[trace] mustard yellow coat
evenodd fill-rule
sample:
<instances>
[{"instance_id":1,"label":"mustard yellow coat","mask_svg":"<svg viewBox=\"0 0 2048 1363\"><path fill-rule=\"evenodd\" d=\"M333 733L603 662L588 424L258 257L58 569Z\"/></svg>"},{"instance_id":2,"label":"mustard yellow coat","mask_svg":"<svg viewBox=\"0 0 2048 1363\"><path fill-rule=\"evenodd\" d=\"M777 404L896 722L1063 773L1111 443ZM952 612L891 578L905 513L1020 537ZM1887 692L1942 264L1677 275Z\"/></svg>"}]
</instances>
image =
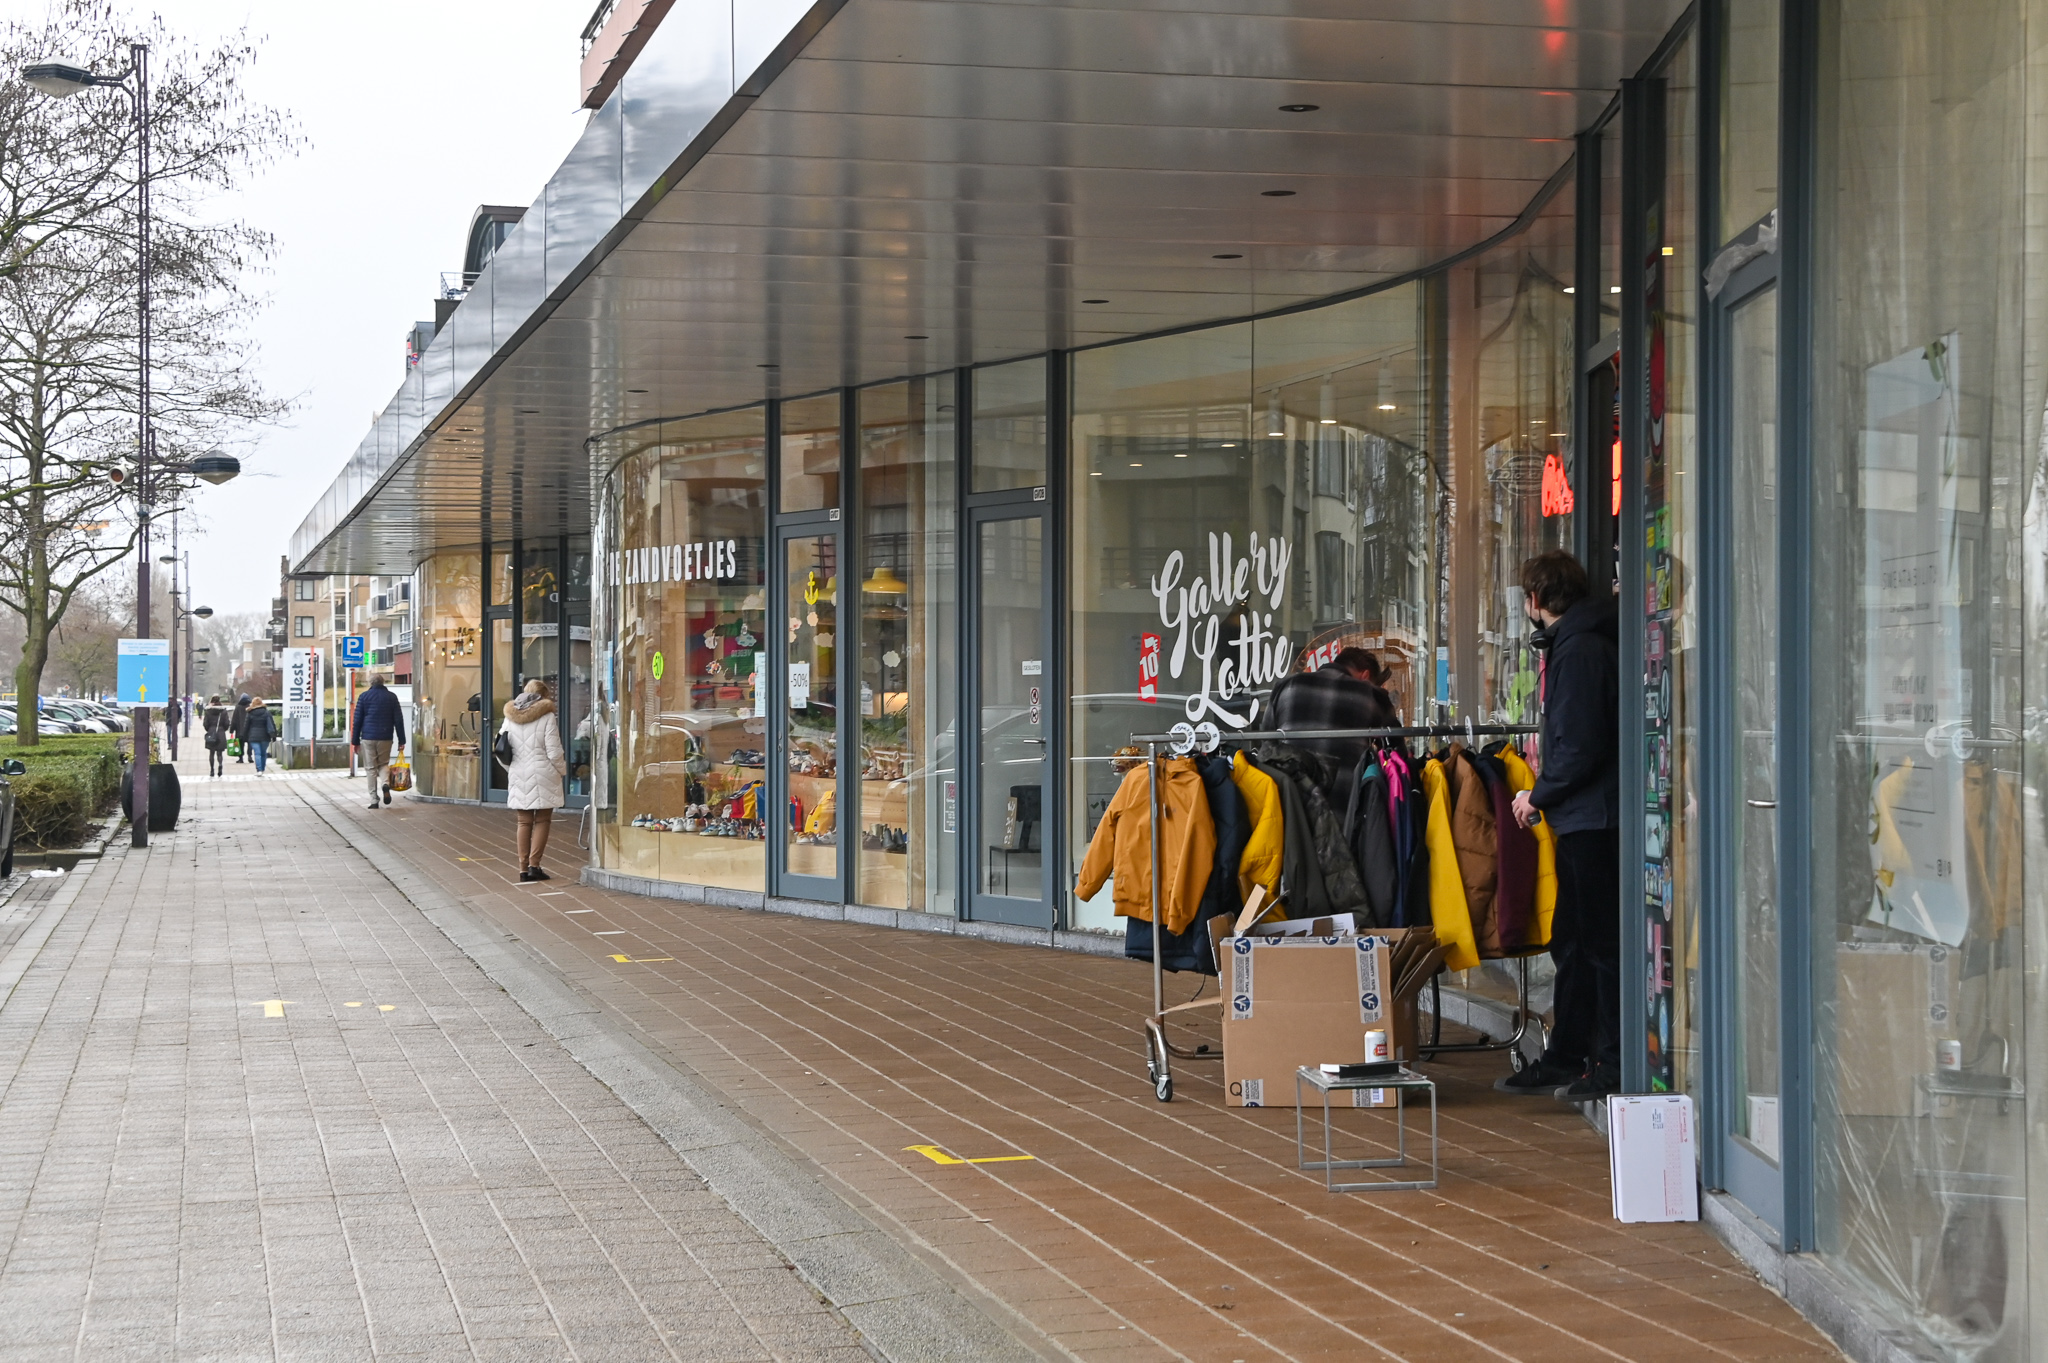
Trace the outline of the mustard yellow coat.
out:
<instances>
[{"instance_id":1,"label":"mustard yellow coat","mask_svg":"<svg viewBox=\"0 0 2048 1363\"><path fill-rule=\"evenodd\" d=\"M1272 777L1251 764L1243 753L1239 751L1233 761L1232 780L1245 804L1250 824L1250 836L1240 861L1239 876L1241 895L1248 900L1254 886L1263 886L1266 892L1264 903L1277 905L1282 871L1284 838L1282 806L1278 789Z\"/></svg>"},{"instance_id":2,"label":"mustard yellow coat","mask_svg":"<svg viewBox=\"0 0 2048 1363\"><path fill-rule=\"evenodd\" d=\"M1474 932L1450 821L1451 802L1447 778L1441 761L1432 759L1421 766L1421 785L1427 804L1425 842L1429 855L1429 899L1436 940L1447 948L1444 965L1449 970L1469 969L1480 964Z\"/></svg>"}]
</instances>

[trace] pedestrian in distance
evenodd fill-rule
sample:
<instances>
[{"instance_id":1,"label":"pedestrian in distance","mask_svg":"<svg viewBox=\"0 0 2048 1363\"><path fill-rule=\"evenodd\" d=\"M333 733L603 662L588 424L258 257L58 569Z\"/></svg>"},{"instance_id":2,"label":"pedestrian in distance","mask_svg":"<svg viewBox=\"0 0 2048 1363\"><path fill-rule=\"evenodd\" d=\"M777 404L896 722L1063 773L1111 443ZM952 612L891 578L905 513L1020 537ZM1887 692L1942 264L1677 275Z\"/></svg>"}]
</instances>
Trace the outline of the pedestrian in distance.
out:
<instances>
[{"instance_id":1,"label":"pedestrian in distance","mask_svg":"<svg viewBox=\"0 0 2048 1363\"><path fill-rule=\"evenodd\" d=\"M507 766L508 806L517 812L517 847L521 882L550 880L540 864L548 843L553 811L565 804L563 779L567 771L567 760L559 730L552 690L545 682L535 678L506 706L500 730L512 750Z\"/></svg>"},{"instance_id":2,"label":"pedestrian in distance","mask_svg":"<svg viewBox=\"0 0 2048 1363\"><path fill-rule=\"evenodd\" d=\"M225 752L229 739L232 713L218 694L210 698L202 717L204 744L208 757L210 778L224 775Z\"/></svg>"},{"instance_id":3,"label":"pedestrian in distance","mask_svg":"<svg viewBox=\"0 0 2048 1363\"><path fill-rule=\"evenodd\" d=\"M1540 770L1533 788L1514 796L1513 814L1524 828L1544 820L1554 834L1557 893L1550 948L1556 968L1555 1019L1544 1054L1519 1073L1498 1081L1495 1087L1509 1093L1548 1094L1572 1103L1601 1099L1619 1089L1621 868L1620 864L1618 610L1611 593L1594 591L1581 564L1564 550L1551 550L1525 561L1519 575L1529 619L1539 627L1531 643L1546 655L1541 684Z\"/></svg>"},{"instance_id":4,"label":"pedestrian in distance","mask_svg":"<svg viewBox=\"0 0 2048 1363\"><path fill-rule=\"evenodd\" d=\"M229 732L240 747L236 755L237 765L249 761L246 732L246 717L253 701L249 694L244 693L239 696L231 714Z\"/></svg>"},{"instance_id":5,"label":"pedestrian in distance","mask_svg":"<svg viewBox=\"0 0 2048 1363\"><path fill-rule=\"evenodd\" d=\"M252 700L243 720L242 740L245 750L252 752L257 774L264 774L267 764L267 752L269 745L277 740L279 731L275 715L260 696Z\"/></svg>"},{"instance_id":6,"label":"pedestrian in distance","mask_svg":"<svg viewBox=\"0 0 2048 1363\"><path fill-rule=\"evenodd\" d=\"M351 745L357 752L368 779L370 794L369 809L376 810L382 805L390 805L389 769L395 742L397 752L403 753L406 742L403 707L381 674L372 674L368 689L357 699L352 718Z\"/></svg>"}]
</instances>

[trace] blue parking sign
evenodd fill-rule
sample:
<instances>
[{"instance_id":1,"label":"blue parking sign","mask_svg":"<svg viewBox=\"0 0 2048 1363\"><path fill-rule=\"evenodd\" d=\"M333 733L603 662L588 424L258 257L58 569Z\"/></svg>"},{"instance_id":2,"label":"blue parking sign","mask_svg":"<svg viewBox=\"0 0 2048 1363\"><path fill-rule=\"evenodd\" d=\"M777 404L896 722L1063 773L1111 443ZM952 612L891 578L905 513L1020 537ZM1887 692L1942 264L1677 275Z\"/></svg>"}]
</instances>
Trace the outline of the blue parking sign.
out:
<instances>
[{"instance_id":1,"label":"blue parking sign","mask_svg":"<svg viewBox=\"0 0 2048 1363\"><path fill-rule=\"evenodd\" d=\"M340 656L341 666L346 669L359 669L366 665L367 652L365 636L351 635L340 638Z\"/></svg>"},{"instance_id":2,"label":"blue parking sign","mask_svg":"<svg viewBox=\"0 0 2048 1363\"><path fill-rule=\"evenodd\" d=\"M170 699L170 641L161 639L119 639L117 643L117 696L119 704L127 706L154 706L167 704Z\"/></svg>"}]
</instances>

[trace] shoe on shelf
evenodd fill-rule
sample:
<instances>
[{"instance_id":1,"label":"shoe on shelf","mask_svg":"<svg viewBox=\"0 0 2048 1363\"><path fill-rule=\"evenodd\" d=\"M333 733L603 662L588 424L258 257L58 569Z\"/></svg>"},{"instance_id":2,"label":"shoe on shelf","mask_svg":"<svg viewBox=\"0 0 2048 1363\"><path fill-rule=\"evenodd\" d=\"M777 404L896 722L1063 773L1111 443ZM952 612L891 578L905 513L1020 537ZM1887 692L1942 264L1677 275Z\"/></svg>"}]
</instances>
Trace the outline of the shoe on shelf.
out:
<instances>
[{"instance_id":1,"label":"shoe on shelf","mask_svg":"<svg viewBox=\"0 0 2048 1363\"><path fill-rule=\"evenodd\" d=\"M543 877L533 868L525 868L520 872L518 878L521 883L535 882Z\"/></svg>"},{"instance_id":2,"label":"shoe on shelf","mask_svg":"<svg viewBox=\"0 0 2048 1363\"><path fill-rule=\"evenodd\" d=\"M1610 1066L1596 1065L1591 1070L1556 1090L1553 1095L1557 1101L1576 1104L1603 1100L1620 1090L1619 1077Z\"/></svg>"},{"instance_id":3,"label":"shoe on shelf","mask_svg":"<svg viewBox=\"0 0 2048 1363\"><path fill-rule=\"evenodd\" d=\"M1579 1076L1581 1068L1543 1058L1528 1063L1518 1072L1496 1080L1493 1086L1499 1092L1520 1096L1550 1097L1562 1086L1567 1085Z\"/></svg>"}]
</instances>

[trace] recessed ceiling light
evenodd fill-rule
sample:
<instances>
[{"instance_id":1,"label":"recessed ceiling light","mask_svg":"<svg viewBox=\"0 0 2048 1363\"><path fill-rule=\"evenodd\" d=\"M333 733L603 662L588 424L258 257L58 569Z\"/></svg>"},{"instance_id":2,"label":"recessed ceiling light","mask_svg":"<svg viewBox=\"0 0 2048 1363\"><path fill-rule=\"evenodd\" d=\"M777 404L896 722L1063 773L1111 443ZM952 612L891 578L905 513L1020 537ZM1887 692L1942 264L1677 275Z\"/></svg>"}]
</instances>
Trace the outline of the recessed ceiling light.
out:
<instances>
[{"instance_id":1,"label":"recessed ceiling light","mask_svg":"<svg viewBox=\"0 0 2048 1363\"><path fill-rule=\"evenodd\" d=\"M1081 300L1084 304L1093 305L1106 304L1110 301L1105 298L1093 298Z\"/></svg>"},{"instance_id":2,"label":"recessed ceiling light","mask_svg":"<svg viewBox=\"0 0 2048 1363\"><path fill-rule=\"evenodd\" d=\"M1267 197L1293 197L1298 192L1291 190L1269 190L1261 192L1262 196Z\"/></svg>"},{"instance_id":3,"label":"recessed ceiling light","mask_svg":"<svg viewBox=\"0 0 2048 1363\"><path fill-rule=\"evenodd\" d=\"M1575 294L1575 286L1565 286L1562 291L1566 294Z\"/></svg>"},{"instance_id":4,"label":"recessed ceiling light","mask_svg":"<svg viewBox=\"0 0 2048 1363\"><path fill-rule=\"evenodd\" d=\"M1378 406L1378 410L1387 411L1391 411L1396 410L1395 404L1391 403L1383 403Z\"/></svg>"},{"instance_id":5,"label":"recessed ceiling light","mask_svg":"<svg viewBox=\"0 0 2048 1363\"><path fill-rule=\"evenodd\" d=\"M1189 457L1188 452L1182 451L1184 452L1177 452L1173 457L1180 459L1184 459Z\"/></svg>"},{"instance_id":6,"label":"recessed ceiling light","mask_svg":"<svg viewBox=\"0 0 2048 1363\"><path fill-rule=\"evenodd\" d=\"M1221 442L1221 448L1235 448L1237 442Z\"/></svg>"},{"instance_id":7,"label":"recessed ceiling light","mask_svg":"<svg viewBox=\"0 0 2048 1363\"><path fill-rule=\"evenodd\" d=\"M1320 418L1320 424L1330 425L1337 424L1336 418L1332 417Z\"/></svg>"},{"instance_id":8,"label":"recessed ceiling light","mask_svg":"<svg viewBox=\"0 0 2048 1363\"><path fill-rule=\"evenodd\" d=\"M907 340L920 341L930 339L928 335L920 334L914 335L907 335L903 338Z\"/></svg>"},{"instance_id":9,"label":"recessed ceiling light","mask_svg":"<svg viewBox=\"0 0 2048 1363\"><path fill-rule=\"evenodd\" d=\"M1142 467L1141 461L1131 461L1129 467Z\"/></svg>"},{"instance_id":10,"label":"recessed ceiling light","mask_svg":"<svg viewBox=\"0 0 2048 1363\"><path fill-rule=\"evenodd\" d=\"M1090 476L1097 477L1101 477L1104 475L1099 471L1092 471Z\"/></svg>"},{"instance_id":11,"label":"recessed ceiling light","mask_svg":"<svg viewBox=\"0 0 2048 1363\"><path fill-rule=\"evenodd\" d=\"M1295 113L1311 112L1318 110L1321 106L1310 103L1296 103L1279 106L1280 111Z\"/></svg>"},{"instance_id":12,"label":"recessed ceiling light","mask_svg":"<svg viewBox=\"0 0 2048 1363\"><path fill-rule=\"evenodd\" d=\"M1610 286L1609 290L1610 294L1618 294L1622 292L1621 286Z\"/></svg>"},{"instance_id":13,"label":"recessed ceiling light","mask_svg":"<svg viewBox=\"0 0 2048 1363\"><path fill-rule=\"evenodd\" d=\"M1232 260L1244 258L1242 253L1223 253L1212 255L1212 259L1223 260Z\"/></svg>"}]
</instances>

